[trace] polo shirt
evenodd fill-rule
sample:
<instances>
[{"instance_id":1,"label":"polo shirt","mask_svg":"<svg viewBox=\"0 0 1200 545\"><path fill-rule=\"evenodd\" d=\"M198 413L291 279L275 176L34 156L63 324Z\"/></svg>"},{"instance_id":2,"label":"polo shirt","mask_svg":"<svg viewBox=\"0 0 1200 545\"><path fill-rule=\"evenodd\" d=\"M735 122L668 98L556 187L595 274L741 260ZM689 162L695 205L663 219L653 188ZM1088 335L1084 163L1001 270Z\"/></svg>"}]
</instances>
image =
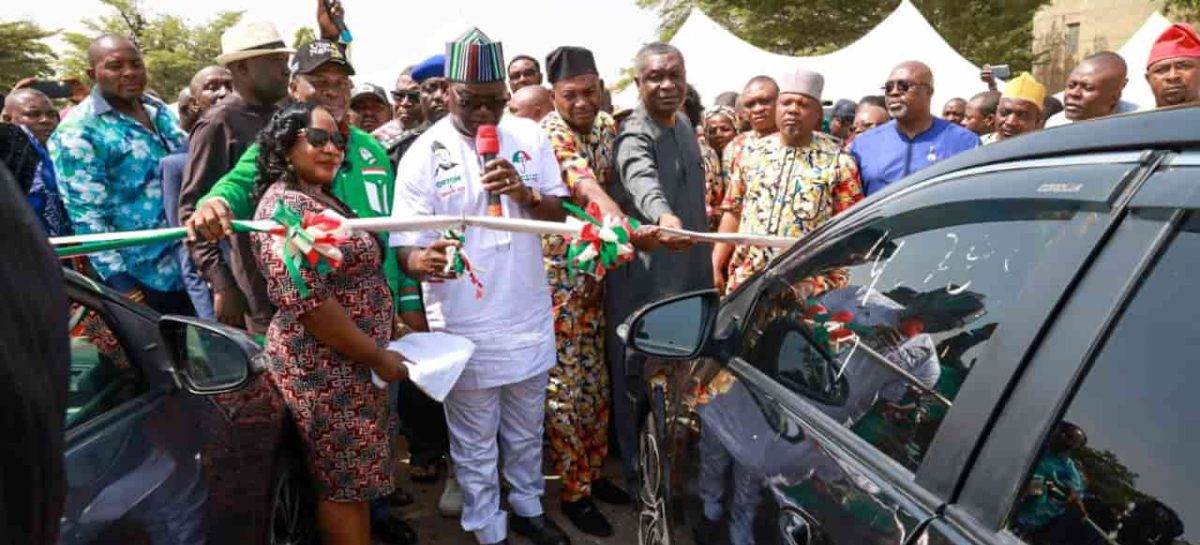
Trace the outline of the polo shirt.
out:
<instances>
[{"instance_id":1,"label":"polo shirt","mask_svg":"<svg viewBox=\"0 0 1200 545\"><path fill-rule=\"evenodd\" d=\"M935 116L930 128L910 139L902 132L894 120L866 132L854 139L850 151L858 164L865 191L868 196L905 177L930 165L981 145L979 137L967 129Z\"/></svg>"}]
</instances>

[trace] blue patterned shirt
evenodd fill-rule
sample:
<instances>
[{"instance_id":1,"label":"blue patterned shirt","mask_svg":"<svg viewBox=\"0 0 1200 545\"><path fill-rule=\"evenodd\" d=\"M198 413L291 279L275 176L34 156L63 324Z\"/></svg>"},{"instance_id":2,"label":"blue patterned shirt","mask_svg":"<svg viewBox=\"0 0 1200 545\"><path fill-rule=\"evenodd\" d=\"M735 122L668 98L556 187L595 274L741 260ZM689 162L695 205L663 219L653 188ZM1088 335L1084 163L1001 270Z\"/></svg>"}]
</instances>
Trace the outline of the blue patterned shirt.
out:
<instances>
[{"instance_id":1,"label":"blue patterned shirt","mask_svg":"<svg viewBox=\"0 0 1200 545\"><path fill-rule=\"evenodd\" d=\"M141 100L156 130L152 132L131 117L114 110L102 97L97 87L92 94L70 112L50 138L48 145L68 214L76 234L84 234L168 227L163 205L160 164L162 158L176 151L186 151L186 137L175 114L161 101L145 95ZM146 287L159 291L182 290L179 267L170 244L164 243L96 253L90 256L95 269L108 284L121 291L127 291L135 287Z\"/></svg>"},{"instance_id":2,"label":"blue patterned shirt","mask_svg":"<svg viewBox=\"0 0 1200 545\"><path fill-rule=\"evenodd\" d=\"M40 158L34 178L27 196L28 201L40 219L45 230L50 237L68 236L73 234L59 189L52 162L47 151L28 128L20 126Z\"/></svg>"}]
</instances>

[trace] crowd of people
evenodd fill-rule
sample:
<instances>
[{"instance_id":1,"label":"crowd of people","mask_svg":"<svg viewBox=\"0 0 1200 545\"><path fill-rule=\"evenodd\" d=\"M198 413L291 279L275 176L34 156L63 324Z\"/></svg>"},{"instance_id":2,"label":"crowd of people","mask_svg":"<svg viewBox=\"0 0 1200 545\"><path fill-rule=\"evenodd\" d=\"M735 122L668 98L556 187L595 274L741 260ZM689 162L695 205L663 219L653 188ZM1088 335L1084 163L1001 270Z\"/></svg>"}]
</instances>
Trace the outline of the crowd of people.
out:
<instances>
[{"instance_id":1,"label":"crowd of people","mask_svg":"<svg viewBox=\"0 0 1200 545\"><path fill-rule=\"evenodd\" d=\"M505 59L502 44L475 28L401 71L390 92L371 82L354 83L350 46L339 42L340 3L317 2L321 38L292 51L271 22L243 22L224 33L216 63L197 72L173 109L147 92L148 73L139 47L123 36L101 35L88 48L90 92L62 116L48 97L24 82L4 99L3 121L21 128L28 151L12 154L15 175L30 179L27 199L49 237L182 226L190 230L187 245L163 243L99 252L77 267L123 294L164 313L196 315L265 336L265 358L303 439L319 503L317 525L326 544L415 543L417 535L389 506L405 495L395 487L390 419L399 416L407 440L413 481L446 483L437 507L483 544L505 542L510 530L543 545L568 544L568 538L543 510L543 434L562 482L560 509L586 535L611 536L614 528L595 503L629 504L634 483L641 356L625 350L616 327L638 308L664 296L713 287L727 294L766 266L779 251L762 247L702 244L667 229L799 237L912 173L967 150L1050 127L1132 111L1200 103L1200 37L1189 24L1173 24L1158 40L1144 66L1157 104L1136 106L1120 99L1131 60L1106 51L1086 57L1070 74L1061 103L1027 72L1000 84L984 66L979 95L950 99L937 117L933 109L935 74L919 60L898 64L881 84L881 94L826 105L825 75L801 69L748 80L740 92L722 92L707 109L688 83L684 54L667 43L651 43L638 51L634 71L640 104L616 113L590 50L562 45L540 59L524 54ZM563 221L565 202L641 223L631 238L638 257L602 277L569 273L567 239L470 228L461 241L436 232L358 233L338 243L344 259L337 267L289 269L267 234L234 234L231 221L331 210L347 217L487 215L489 196L499 196L505 217ZM386 349L389 341L414 331L444 331L471 339L478 348L443 405L409 383L403 355ZM452 249L469 254L487 294L446 267ZM498 125L500 153L484 163L473 139L482 125ZM604 474L612 423L623 474ZM798 287L807 299L837 288L816 277ZM397 407L372 382L372 372L399 389ZM502 473L511 517L501 509Z\"/></svg>"}]
</instances>

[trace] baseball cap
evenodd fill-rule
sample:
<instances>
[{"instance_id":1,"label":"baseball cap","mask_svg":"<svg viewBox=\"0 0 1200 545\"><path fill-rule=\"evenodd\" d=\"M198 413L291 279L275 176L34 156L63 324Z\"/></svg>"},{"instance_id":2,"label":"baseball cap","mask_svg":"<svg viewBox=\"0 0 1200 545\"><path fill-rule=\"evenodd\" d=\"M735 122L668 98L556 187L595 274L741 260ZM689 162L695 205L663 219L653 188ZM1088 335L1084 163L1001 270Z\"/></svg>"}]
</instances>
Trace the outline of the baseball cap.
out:
<instances>
[{"instance_id":1,"label":"baseball cap","mask_svg":"<svg viewBox=\"0 0 1200 545\"><path fill-rule=\"evenodd\" d=\"M307 74L313 72L319 67L327 63L332 63L342 66L349 75L354 75L355 71L346 56L342 45L328 40L317 40L300 47L295 54L292 61L292 74Z\"/></svg>"},{"instance_id":2,"label":"baseball cap","mask_svg":"<svg viewBox=\"0 0 1200 545\"><path fill-rule=\"evenodd\" d=\"M380 86L370 83L362 83L355 87L350 99L351 103L364 96L373 96L381 101L385 104L390 104L386 91Z\"/></svg>"}]
</instances>

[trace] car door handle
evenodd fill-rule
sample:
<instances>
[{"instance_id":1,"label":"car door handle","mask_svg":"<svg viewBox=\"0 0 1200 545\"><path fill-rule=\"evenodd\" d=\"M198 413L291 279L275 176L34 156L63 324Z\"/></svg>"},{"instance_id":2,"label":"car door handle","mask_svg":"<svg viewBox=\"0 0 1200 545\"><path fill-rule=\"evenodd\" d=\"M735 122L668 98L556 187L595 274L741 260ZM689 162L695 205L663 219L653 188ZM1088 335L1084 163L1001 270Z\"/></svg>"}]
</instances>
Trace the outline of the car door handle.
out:
<instances>
[{"instance_id":1,"label":"car door handle","mask_svg":"<svg viewBox=\"0 0 1200 545\"><path fill-rule=\"evenodd\" d=\"M811 545L813 529L807 518L801 513L793 508L786 507L780 510L778 517L778 527L781 537L781 542L786 545Z\"/></svg>"}]
</instances>

